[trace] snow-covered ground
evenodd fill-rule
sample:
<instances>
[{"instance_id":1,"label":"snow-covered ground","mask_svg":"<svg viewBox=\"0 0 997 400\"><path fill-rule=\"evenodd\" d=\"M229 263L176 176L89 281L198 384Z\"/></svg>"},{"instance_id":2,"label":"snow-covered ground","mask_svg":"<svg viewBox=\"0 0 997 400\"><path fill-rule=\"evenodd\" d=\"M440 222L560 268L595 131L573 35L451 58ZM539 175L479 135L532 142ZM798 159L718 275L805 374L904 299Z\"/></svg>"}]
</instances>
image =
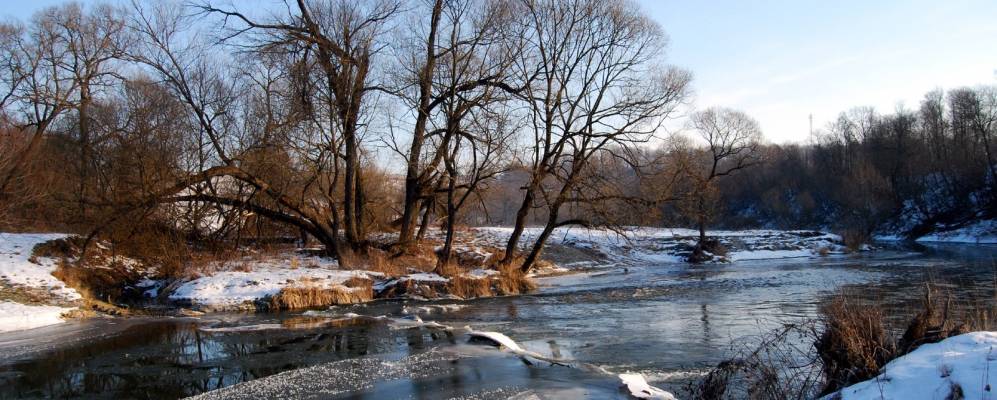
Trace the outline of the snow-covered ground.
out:
<instances>
[{"instance_id":1,"label":"snow-covered ground","mask_svg":"<svg viewBox=\"0 0 997 400\"><path fill-rule=\"evenodd\" d=\"M26 305L9 301L0 301L0 332L4 332L28 329L57 324L64 322L61 316L65 313L74 310L74 308L42 305Z\"/></svg>"},{"instance_id":2,"label":"snow-covered ground","mask_svg":"<svg viewBox=\"0 0 997 400\"><path fill-rule=\"evenodd\" d=\"M23 304L7 300L0 301L0 332L29 329L63 322L61 315L75 308L63 307L81 299L81 295L51 274L57 267L55 259L41 257L33 258L32 254L34 246L48 241L65 238L65 234L22 234L0 233L0 282L2 290L19 291L30 291L37 299L31 302L43 301L50 304ZM9 297L4 295L0 299Z\"/></svg>"},{"instance_id":3,"label":"snow-covered ground","mask_svg":"<svg viewBox=\"0 0 997 400\"><path fill-rule=\"evenodd\" d=\"M279 293L282 289L290 287L303 287L346 291L359 290L345 285L352 277L371 280L375 293L391 286L409 281L445 284L450 279L433 273L411 271L407 276L391 277L379 272L364 270L342 270L335 260L318 257L301 257L288 252L267 258L250 258L205 276L179 283L168 296L170 300L202 309L220 310L241 308ZM148 281L139 284L146 289L146 297L155 297L166 282ZM493 274L475 270L465 275L471 278L487 278Z\"/></svg>"},{"instance_id":4,"label":"snow-covered ground","mask_svg":"<svg viewBox=\"0 0 997 400\"><path fill-rule=\"evenodd\" d=\"M844 389L840 392L842 400L866 400L937 399L992 399L997 397L994 393L997 388L997 332L975 332L952 337L937 343L924 345L912 352L889 363L885 366L881 375L873 379L853 385ZM954 391L959 391L961 395L955 395ZM835 398L833 394L825 399Z\"/></svg>"},{"instance_id":5,"label":"snow-covered ground","mask_svg":"<svg viewBox=\"0 0 997 400\"><path fill-rule=\"evenodd\" d=\"M384 275L376 272L365 271L341 270L335 260L312 256L301 256L290 252L269 257L248 257L243 260L226 262L210 275L200 277L180 283L169 295L170 300L210 309L233 308L242 304L259 300L275 295L287 287L311 287L325 289L353 290L344 285L350 278L364 278L373 280ZM145 282L147 297L155 297L162 288L162 284L154 282Z\"/></svg>"},{"instance_id":6,"label":"snow-covered ground","mask_svg":"<svg viewBox=\"0 0 997 400\"><path fill-rule=\"evenodd\" d=\"M635 261L651 263L684 263L689 250L696 244L699 234L697 230L674 228L653 228L641 227L629 229L621 233L612 230L570 227L555 229L548 243L595 251L614 261ZM719 241L728 251L725 261L814 257L823 254L836 254L845 252L841 237L833 234L813 231L743 230L739 231L707 231L708 236ZM471 231L480 235L493 245L502 244L511 234L512 228L504 227L475 228ZM525 229L521 242L529 246L541 232L541 228L530 228Z\"/></svg>"},{"instance_id":7,"label":"snow-covered ground","mask_svg":"<svg viewBox=\"0 0 997 400\"><path fill-rule=\"evenodd\" d=\"M371 280L376 292L395 284L416 281L420 284L445 284L449 279L433 274L411 270L406 276L390 277L378 272L341 269L334 260L292 252L286 252L269 256L253 255L201 269L208 272L196 278L179 282L145 279L134 285L145 292L146 297L155 298L167 290L168 300L204 309L234 309L273 296L288 287L309 287L325 289L353 290L344 285L350 278L365 278ZM587 260L576 265L587 265L623 263L683 263L699 232L690 229L632 228L623 235L613 231L577 228L556 229L549 242L553 246L586 254ZM841 239L835 235L810 231L747 230L743 231L712 231L708 233L730 251L717 261L733 261L817 256L821 254L842 252ZM44 289L60 300L49 305L65 305L81 298L77 292L51 275L57 265L54 259L30 257L36 244L68 236L60 234L16 234L0 233L0 280L9 285ZM512 228L494 227L463 230L455 247L457 258L483 262L504 246ZM565 266L572 262L553 258L560 266L545 265L540 275L570 272ZM479 268L466 273L467 278L488 279L496 275L497 271ZM521 243L528 247L541 232L541 228L526 228Z\"/></svg>"},{"instance_id":8,"label":"snow-covered ground","mask_svg":"<svg viewBox=\"0 0 997 400\"><path fill-rule=\"evenodd\" d=\"M169 296L171 300L218 308L237 305L262 299L279 293L281 289L293 286L312 287L328 289L352 290L343 285L349 278L369 278L378 274L366 271L345 271L323 266L290 268L289 264L283 265L261 262L252 264L252 269L247 271L222 271L186 282L177 287Z\"/></svg>"},{"instance_id":9,"label":"snow-covered ground","mask_svg":"<svg viewBox=\"0 0 997 400\"><path fill-rule=\"evenodd\" d=\"M919 242L937 242L960 243L997 244L997 220L981 220L966 226L949 230L943 230L915 239Z\"/></svg>"},{"instance_id":10,"label":"snow-covered ground","mask_svg":"<svg viewBox=\"0 0 997 400\"><path fill-rule=\"evenodd\" d=\"M71 301L78 300L82 297L77 291L69 287L52 275L56 268L56 260L49 258L39 257L32 260L32 250L37 245L48 241L65 238L69 235L62 234L24 234L0 233L0 280L9 285L46 289L52 295L62 300Z\"/></svg>"}]
</instances>

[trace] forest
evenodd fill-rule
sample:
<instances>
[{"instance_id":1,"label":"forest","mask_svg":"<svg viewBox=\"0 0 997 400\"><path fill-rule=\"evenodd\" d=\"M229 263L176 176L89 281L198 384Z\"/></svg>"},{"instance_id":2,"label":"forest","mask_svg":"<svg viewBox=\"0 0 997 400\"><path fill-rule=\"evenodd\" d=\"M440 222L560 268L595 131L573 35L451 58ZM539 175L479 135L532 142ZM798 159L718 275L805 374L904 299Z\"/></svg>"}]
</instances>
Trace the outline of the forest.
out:
<instances>
[{"instance_id":1,"label":"forest","mask_svg":"<svg viewBox=\"0 0 997 400\"><path fill-rule=\"evenodd\" d=\"M901 105L888 114L861 107L849 110L799 144L766 144L759 124L739 110L691 105L693 74L665 62L666 34L631 3L623 2L440 1L410 4L393 1L298 3L284 12L265 15L205 2L187 8L143 1L126 6L67 4L2 26L0 218L7 229L59 228L122 240L144 236L184 244L298 237L322 243L330 256L366 252L372 233L398 231L393 248L405 252L433 225L452 233L460 225L544 226L546 232L528 245L522 269L529 270L553 228L575 225L621 229L630 225L719 227L822 228L840 232L860 243L882 232L916 238L937 228L992 217L994 164L991 139L997 129L997 88L990 86L931 90L915 107ZM507 242L505 263L511 262L521 239L515 232Z\"/></svg>"}]
</instances>

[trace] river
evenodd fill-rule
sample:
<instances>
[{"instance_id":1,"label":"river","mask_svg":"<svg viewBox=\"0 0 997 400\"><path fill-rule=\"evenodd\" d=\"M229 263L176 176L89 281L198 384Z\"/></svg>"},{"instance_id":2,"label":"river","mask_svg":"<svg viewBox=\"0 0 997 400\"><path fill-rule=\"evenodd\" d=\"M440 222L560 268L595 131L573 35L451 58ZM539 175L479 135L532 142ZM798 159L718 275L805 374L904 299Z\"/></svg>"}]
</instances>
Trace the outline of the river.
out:
<instances>
[{"instance_id":1,"label":"river","mask_svg":"<svg viewBox=\"0 0 997 400\"><path fill-rule=\"evenodd\" d=\"M901 311L918 301L928 280L944 287L962 299L994 299L996 246L946 245L913 249L893 248L847 256L813 259L767 260L696 266L674 264L613 266L579 274L543 279L536 294L458 302L384 301L319 311L272 314L212 314L199 318L98 318L27 331L0 334L0 398L62 397L171 399L209 392L215 397L260 399L282 394L321 398L575 398L585 395L595 398L625 398L614 373L641 372L651 384L680 395L709 368L778 326L816 317L819 304L843 285L854 287L863 295ZM406 327L390 321L412 315L452 327L501 332L528 350L571 362L571 367L527 361L485 346L468 344L466 335L428 327ZM349 313L384 318L345 318Z\"/></svg>"}]
</instances>

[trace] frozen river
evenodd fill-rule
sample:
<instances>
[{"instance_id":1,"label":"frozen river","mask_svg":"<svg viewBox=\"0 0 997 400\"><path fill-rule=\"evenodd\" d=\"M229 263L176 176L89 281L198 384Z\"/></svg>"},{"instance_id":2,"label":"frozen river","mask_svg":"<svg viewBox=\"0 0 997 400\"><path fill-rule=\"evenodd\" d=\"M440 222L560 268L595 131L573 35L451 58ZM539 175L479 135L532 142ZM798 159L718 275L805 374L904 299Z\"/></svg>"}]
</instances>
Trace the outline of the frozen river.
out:
<instances>
[{"instance_id":1,"label":"frozen river","mask_svg":"<svg viewBox=\"0 0 997 400\"><path fill-rule=\"evenodd\" d=\"M841 286L862 287L861 294L902 309L920 298L926 280L945 285L960 297L993 301L995 246L940 246L909 251L904 249L883 250L852 256L691 266L681 264L616 266L541 281L541 289L534 295L455 302L389 301L306 313L260 314L215 314L200 318L98 319L0 335L0 398L64 397L111 398L175 398L201 394L214 398L267 398L283 396L330 398L576 398L585 395L597 398L625 397L614 374L629 372L641 373L653 385L682 396L685 386L739 347L749 346L754 338L781 325L815 317L819 303ZM565 361L569 366L525 362L513 355L470 343L462 328L451 332L426 326L413 327L396 320L414 315L447 326L504 333L528 350ZM384 318L351 318L353 314Z\"/></svg>"}]
</instances>

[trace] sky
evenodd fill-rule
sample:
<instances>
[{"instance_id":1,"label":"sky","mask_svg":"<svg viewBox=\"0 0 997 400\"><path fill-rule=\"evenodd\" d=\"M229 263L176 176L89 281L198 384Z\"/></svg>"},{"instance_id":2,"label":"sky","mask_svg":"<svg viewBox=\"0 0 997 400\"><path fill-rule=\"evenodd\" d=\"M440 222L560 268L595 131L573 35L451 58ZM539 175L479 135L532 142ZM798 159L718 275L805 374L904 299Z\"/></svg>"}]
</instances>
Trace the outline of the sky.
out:
<instances>
[{"instance_id":1,"label":"sky","mask_svg":"<svg viewBox=\"0 0 997 400\"><path fill-rule=\"evenodd\" d=\"M815 130L823 127L841 112L857 106L871 106L884 113L893 111L901 104L909 108L917 108L926 91L997 83L997 0L964 1L881 0L873 1L735 0L713 1L666 0L639 0L644 9L661 24L670 37L669 62L693 71L696 107L723 106L741 109L758 120L767 139L775 143L804 142L809 138L809 115L813 115Z\"/></svg>"},{"instance_id":2,"label":"sky","mask_svg":"<svg viewBox=\"0 0 997 400\"><path fill-rule=\"evenodd\" d=\"M809 115L813 115L813 126L818 130L841 112L857 106L871 106L883 113L895 110L900 105L914 109L929 90L997 83L997 0L885 0L869 1L847 0L832 1L800 0L637 0L644 10L662 26L670 38L668 62L693 72L694 107L725 106L739 109L758 119L767 140L775 143L804 142L809 138ZM64 2L59 0L1 0L0 13L24 20L41 7Z\"/></svg>"}]
</instances>

